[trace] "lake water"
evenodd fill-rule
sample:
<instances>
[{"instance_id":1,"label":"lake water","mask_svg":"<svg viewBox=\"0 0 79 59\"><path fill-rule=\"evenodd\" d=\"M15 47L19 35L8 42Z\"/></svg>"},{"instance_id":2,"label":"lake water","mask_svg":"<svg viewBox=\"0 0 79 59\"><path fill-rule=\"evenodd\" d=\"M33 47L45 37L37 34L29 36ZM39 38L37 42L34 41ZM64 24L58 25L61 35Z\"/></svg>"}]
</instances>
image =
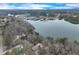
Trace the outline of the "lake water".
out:
<instances>
[{"instance_id":1,"label":"lake water","mask_svg":"<svg viewBox=\"0 0 79 59\"><path fill-rule=\"evenodd\" d=\"M35 31L39 33L41 35L45 37L49 37L58 38L64 38L65 37L69 39L70 40L78 40L79 42L79 24L73 24L68 22L63 19L64 20L59 20L58 19L54 20L42 21L37 20L39 21L28 20L28 22L32 24L35 28Z\"/></svg>"}]
</instances>

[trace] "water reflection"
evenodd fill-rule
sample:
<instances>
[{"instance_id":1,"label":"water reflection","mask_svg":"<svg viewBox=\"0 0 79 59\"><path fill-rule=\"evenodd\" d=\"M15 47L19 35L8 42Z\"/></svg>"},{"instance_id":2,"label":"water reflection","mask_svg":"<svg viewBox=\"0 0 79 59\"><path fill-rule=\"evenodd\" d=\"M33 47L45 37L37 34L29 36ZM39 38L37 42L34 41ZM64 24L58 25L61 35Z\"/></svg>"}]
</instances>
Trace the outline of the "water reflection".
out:
<instances>
[{"instance_id":1,"label":"water reflection","mask_svg":"<svg viewBox=\"0 0 79 59\"><path fill-rule=\"evenodd\" d=\"M61 38L65 37L71 40L79 40L79 24L73 24L64 20L65 19L61 20L56 19L56 20L40 21L39 19L38 21L28 20L28 22L32 24L36 29L36 33L37 32L43 36L46 37L50 36L48 37Z\"/></svg>"}]
</instances>

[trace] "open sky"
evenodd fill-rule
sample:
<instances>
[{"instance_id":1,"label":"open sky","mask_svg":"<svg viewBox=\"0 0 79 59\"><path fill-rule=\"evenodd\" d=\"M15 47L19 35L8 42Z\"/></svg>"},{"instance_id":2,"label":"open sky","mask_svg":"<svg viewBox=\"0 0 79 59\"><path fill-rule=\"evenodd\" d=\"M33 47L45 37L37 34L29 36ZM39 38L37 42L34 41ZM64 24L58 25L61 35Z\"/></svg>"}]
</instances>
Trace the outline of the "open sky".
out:
<instances>
[{"instance_id":1,"label":"open sky","mask_svg":"<svg viewBox=\"0 0 79 59\"><path fill-rule=\"evenodd\" d=\"M79 8L79 4L75 3L0 3L0 9L70 9Z\"/></svg>"}]
</instances>

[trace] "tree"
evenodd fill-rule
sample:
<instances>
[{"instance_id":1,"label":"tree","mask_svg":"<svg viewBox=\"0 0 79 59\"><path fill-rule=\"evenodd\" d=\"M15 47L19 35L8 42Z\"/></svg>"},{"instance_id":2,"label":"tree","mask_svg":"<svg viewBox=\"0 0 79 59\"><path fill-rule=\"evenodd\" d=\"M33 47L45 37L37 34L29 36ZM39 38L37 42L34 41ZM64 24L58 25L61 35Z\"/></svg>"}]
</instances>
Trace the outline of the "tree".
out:
<instances>
[{"instance_id":1,"label":"tree","mask_svg":"<svg viewBox=\"0 0 79 59\"><path fill-rule=\"evenodd\" d=\"M44 12L41 12L40 15L42 16L46 16L48 15Z\"/></svg>"},{"instance_id":2,"label":"tree","mask_svg":"<svg viewBox=\"0 0 79 59\"><path fill-rule=\"evenodd\" d=\"M62 43L64 46L67 40L67 38L61 38L60 40L59 38L59 43Z\"/></svg>"}]
</instances>

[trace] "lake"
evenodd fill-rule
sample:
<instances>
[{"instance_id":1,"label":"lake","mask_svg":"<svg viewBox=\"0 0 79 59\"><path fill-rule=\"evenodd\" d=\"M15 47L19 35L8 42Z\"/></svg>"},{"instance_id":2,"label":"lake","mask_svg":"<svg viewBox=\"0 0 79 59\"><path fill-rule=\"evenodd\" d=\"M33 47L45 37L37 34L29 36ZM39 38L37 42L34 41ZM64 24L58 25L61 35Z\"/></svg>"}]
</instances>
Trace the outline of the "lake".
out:
<instances>
[{"instance_id":1,"label":"lake","mask_svg":"<svg viewBox=\"0 0 79 59\"><path fill-rule=\"evenodd\" d=\"M39 33L41 35L45 37L52 37L56 39L57 38L64 38L64 37L68 38L68 39L73 41L74 40L78 40L79 42L79 24L73 24L64 20L65 19L61 20L56 19L56 20L40 21L39 19L38 21L28 20L27 21L32 24L35 28L35 31Z\"/></svg>"}]
</instances>

